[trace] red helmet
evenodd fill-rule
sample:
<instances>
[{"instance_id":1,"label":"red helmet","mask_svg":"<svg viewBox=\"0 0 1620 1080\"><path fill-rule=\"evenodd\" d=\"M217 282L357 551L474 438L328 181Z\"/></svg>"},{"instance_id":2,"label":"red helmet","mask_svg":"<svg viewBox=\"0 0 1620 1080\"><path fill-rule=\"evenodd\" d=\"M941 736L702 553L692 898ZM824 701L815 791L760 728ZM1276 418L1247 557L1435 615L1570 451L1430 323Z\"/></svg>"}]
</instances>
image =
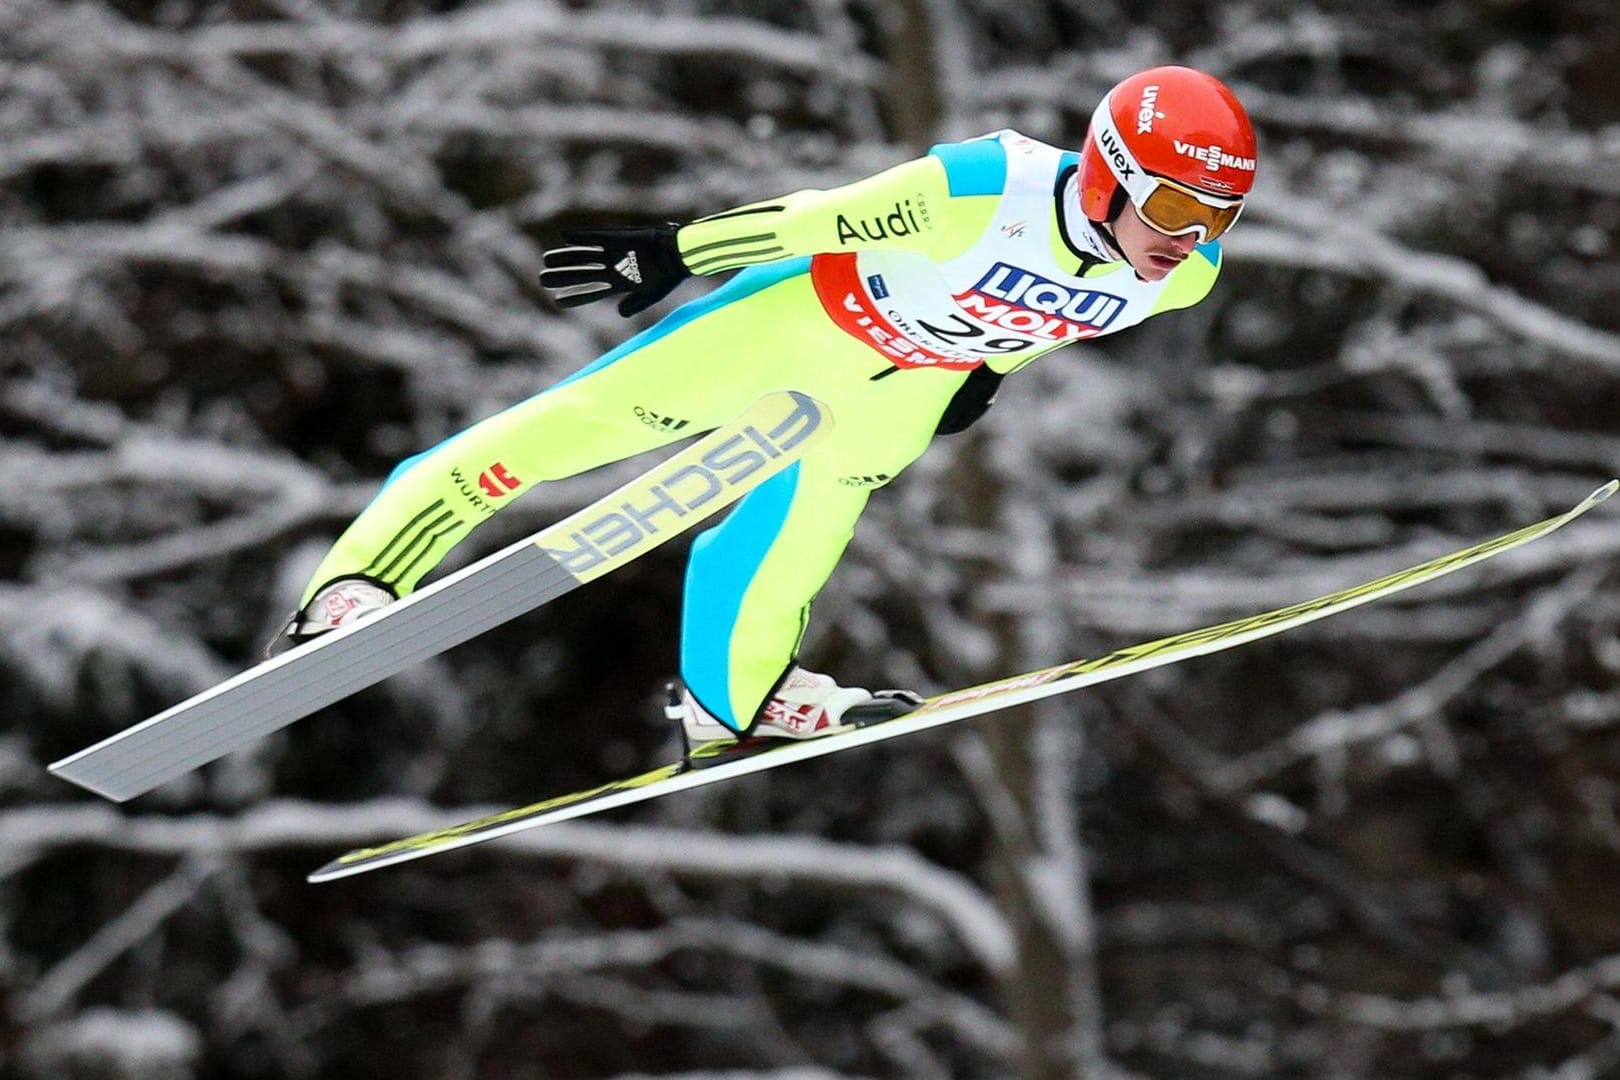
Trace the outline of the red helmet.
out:
<instances>
[{"instance_id":1,"label":"red helmet","mask_svg":"<svg viewBox=\"0 0 1620 1080\"><path fill-rule=\"evenodd\" d=\"M1204 242L1219 236L1236 220L1244 197L1252 187L1256 170L1256 138L1247 114L1231 90L1212 75L1184 67L1166 66L1141 71L1114 86L1097 106L1081 151L1079 191L1082 212L1094 222L1107 223L1122 207L1127 196L1148 225L1172 235L1196 230Z\"/></svg>"}]
</instances>

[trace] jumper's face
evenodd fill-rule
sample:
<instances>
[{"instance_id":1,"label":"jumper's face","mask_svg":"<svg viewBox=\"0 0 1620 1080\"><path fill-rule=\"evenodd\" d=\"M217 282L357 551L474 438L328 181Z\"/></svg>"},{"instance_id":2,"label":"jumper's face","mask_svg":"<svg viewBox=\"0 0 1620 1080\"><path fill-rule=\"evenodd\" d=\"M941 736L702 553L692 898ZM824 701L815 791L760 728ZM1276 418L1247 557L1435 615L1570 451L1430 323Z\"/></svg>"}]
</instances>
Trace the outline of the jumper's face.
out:
<instances>
[{"instance_id":1,"label":"jumper's face","mask_svg":"<svg viewBox=\"0 0 1620 1080\"><path fill-rule=\"evenodd\" d=\"M1175 235L1167 235L1151 227L1141 219L1134 205L1128 203L1113 223L1113 234L1121 253L1144 281L1155 282L1167 277L1198 245L1198 232L1190 231Z\"/></svg>"}]
</instances>

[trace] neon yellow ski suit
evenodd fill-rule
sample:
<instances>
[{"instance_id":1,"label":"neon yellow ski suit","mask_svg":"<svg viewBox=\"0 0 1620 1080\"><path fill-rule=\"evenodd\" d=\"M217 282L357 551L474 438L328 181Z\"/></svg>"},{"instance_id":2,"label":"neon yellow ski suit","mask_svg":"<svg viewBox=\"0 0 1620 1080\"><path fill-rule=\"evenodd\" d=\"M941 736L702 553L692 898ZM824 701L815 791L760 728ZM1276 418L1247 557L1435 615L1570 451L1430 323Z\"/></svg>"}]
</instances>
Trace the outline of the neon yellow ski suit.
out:
<instances>
[{"instance_id":1,"label":"neon yellow ski suit","mask_svg":"<svg viewBox=\"0 0 1620 1080\"><path fill-rule=\"evenodd\" d=\"M682 260L697 275L744 270L719 289L675 311L568 378L401 464L324 560L303 599L338 577L363 575L405 594L479 523L534 484L575 474L715 427L767 391L795 388L827 404L837 427L826 442L743 500L724 522L696 539L689 564L682 625L681 675L704 708L730 726L744 731L792 663L814 598L843 553L871 491L894 478L927 447L947 405L975 367L1006 373L1072 340L1110 333L1204 298L1219 272L1219 245L1206 244L1160 283L1144 283L1106 247L1077 209L1075 155L1008 131L937 147L927 155L843 188L805 191L698 220L677 232Z\"/></svg>"}]
</instances>

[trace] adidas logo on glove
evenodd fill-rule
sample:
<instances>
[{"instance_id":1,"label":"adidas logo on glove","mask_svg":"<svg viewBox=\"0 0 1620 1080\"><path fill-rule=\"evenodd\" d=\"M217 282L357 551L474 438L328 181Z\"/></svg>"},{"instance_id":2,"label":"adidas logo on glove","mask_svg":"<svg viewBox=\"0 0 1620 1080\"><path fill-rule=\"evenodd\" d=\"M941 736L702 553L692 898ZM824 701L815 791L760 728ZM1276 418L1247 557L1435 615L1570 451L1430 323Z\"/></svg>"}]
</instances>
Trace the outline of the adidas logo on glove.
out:
<instances>
[{"instance_id":1,"label":"adidas logo on glove","mask_svg":"<svg viewBox=\"0 0 1620 1080\"><path fill-rule=\"evenodd\" d=\"M615 265L615 270L626 279L638 285L643 281L638 262L636 253L632 251L627 254L625 258Z\"/></svg>"}]
</instances>

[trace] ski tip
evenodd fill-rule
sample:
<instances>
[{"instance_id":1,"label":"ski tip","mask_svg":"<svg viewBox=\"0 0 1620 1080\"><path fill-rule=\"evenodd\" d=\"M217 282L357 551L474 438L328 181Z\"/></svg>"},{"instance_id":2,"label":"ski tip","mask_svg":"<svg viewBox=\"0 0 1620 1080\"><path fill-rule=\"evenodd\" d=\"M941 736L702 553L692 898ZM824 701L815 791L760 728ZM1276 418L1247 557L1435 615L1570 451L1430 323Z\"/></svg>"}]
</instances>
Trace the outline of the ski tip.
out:
<instances>
[{"instance_id":1,"label":"ski tip","mask_svg":"<svg viewBox=\"0 0 1620 1080\"><path fill-rule=\"evenodd\" d=\"M1587 501L1589 505L1595 505L1611 497L1620 487L1620 479L1612 479L1594 491Z\"/></svg>"},{"instance_id":2,"label":"ski tip","mask_svg":"<svg viewBox=\"0 0 1620 1080\"><path fill-rule=\"evenodd\" d=\"M306 882L312 884L320 884L332 880L337 876L333 872L336 867L330 863L306 875Z\"/></svg>"},{"instance_id":3,"label":"ski tip","mask_svg":"<svg viewBox=\"0 0 1620 1080\"><path fill-rule=\"evenodd\" d=\"M365 866L357 866L345 855L329 862L310 873L305 877L307 882L313 884L319 884L347 877L360 872Z\"/></svg>"},{"instance_id":4,"label":"ski tip","mask_svg":"<svg viewBox=\"0 0 1620 1080\"><path fill-rule=\"evenodd\" d=\"M96 777L80 767L86 751L81 752L48 765L47 770L50 774L83 790L114 803L123 803L143 792L124 790L99 781Z\"/></svg>"}]
</instances>

